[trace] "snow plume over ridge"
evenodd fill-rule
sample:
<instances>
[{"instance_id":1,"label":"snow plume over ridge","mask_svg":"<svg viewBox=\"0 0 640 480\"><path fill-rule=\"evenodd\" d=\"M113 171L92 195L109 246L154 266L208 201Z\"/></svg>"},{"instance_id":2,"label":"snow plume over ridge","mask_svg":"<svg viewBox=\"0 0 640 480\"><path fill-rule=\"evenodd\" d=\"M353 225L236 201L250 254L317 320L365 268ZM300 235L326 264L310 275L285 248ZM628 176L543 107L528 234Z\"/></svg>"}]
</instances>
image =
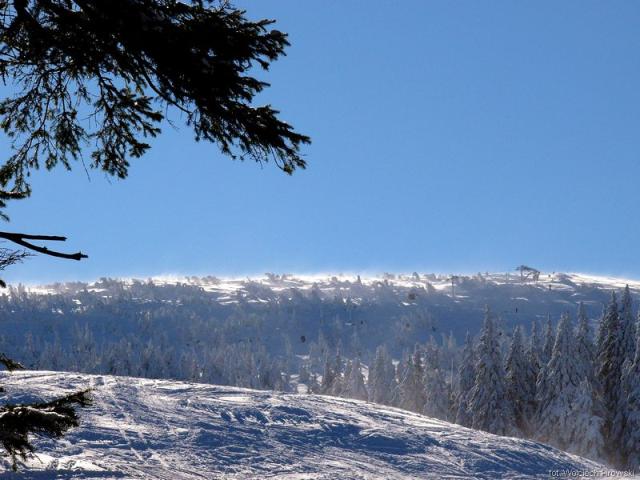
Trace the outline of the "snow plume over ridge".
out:
<instances>
[{"instance_id":1,"label":"snow plume over ridge","mask_svg":"<svg viewBox=\"0 0 640 480\"><path fill-rule=\"evenodd\" d=\"M105 280L118 281L127 287L137 283L151 282L157 285L187 285L200 287L209 292L232 293L245 290L248 285L256 284L278 291L294 288L305 290L316 288L334 291L336 286L357 285L364 287L365 291L381 283L400 289L423 288L427 287L451 296L456 296L456 290L460 290L459 295L463 297L464 286L470 287L470 282L479 281L484 285L505 286L525 286L542 290L574 290L582 288L622 289L627 285L633 290L640 292L640 280L582 273L543 272L536 281L521 277L517 272L459 274L415 273L386 273L378 275L360 275L355 273L319 274L282 274L268 273L257 276L219 276L161 275L144 278L126 277L115 279L103 279L93 282L72 282L23 286L26 290L33 293L52 294L83 288L96 291Z\"/></svg>"}]
</instances>

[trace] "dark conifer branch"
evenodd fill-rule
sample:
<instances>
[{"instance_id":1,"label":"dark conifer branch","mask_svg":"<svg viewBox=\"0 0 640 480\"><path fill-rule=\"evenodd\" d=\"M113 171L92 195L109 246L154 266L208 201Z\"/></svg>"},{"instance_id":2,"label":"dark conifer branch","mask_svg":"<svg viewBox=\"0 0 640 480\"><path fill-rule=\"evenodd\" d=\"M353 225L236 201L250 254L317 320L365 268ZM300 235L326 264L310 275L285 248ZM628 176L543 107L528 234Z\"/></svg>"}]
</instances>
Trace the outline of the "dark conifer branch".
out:
<instances>
[{"instance_id":1,"label":"dark conifer branch","mask_svg":"<svg viewBox=\"0 0 640 480\"><path fill-rule=\"evenodd\" d=\"M66 241L67 238L62 236L36 235L8 232L0 232L0 237L37 252L51 256L65 259L80 260L84 258L88 258L88 256L80 252L70 254L48 249L49 248L36 245L25 240L61 241Z\"/></svg>"},{"instance_id":2,"label":"dark conifer branch","mask_svg":"<svg viewBox=\"0 0 640 480\"><path fill-rule=\"evenodd\" d=\"M0 76L3 82L13 84L16 94L0 101L0 128L10 140L13 153L0 169L0 209L5 201L30 195L29 173L43 166L49 170L59 164L68 169L87 149L92 167L121 178L127 177L130 159L142 156L151 146L146 139L158 136L167 108L177 108L197 139L216 143L224 153L234 158L250 158L262 163L271 160L288 175L307 165L299 149L311 140L279 118L279 111L269 105L253 105L254 98L269 85L254 75L258 69L267 70L284 52L289 43L286 34L273 28L271 20L251 21L227 2L143 0L16 0L0 3Z\"/></svg>"},{"instance_id":3,"label":"dark conifer branch","mask_svg":"<svg viewBox=\"0 0 640 480\"><path fill-rule=\"evenodd\" d=\"M17 458L26 459L27 455L33 452L34 448L29 439L29 434L34 434L52 437L61 437L69 428L79 426L79 417L74 407L78 406L85 407L91 405L92 401L89 389L67 395L53 401L41 403L18 405L6 405L0 408L0 442L11 457L13 470L17 469Z\"/></svg>"}]
</instances>

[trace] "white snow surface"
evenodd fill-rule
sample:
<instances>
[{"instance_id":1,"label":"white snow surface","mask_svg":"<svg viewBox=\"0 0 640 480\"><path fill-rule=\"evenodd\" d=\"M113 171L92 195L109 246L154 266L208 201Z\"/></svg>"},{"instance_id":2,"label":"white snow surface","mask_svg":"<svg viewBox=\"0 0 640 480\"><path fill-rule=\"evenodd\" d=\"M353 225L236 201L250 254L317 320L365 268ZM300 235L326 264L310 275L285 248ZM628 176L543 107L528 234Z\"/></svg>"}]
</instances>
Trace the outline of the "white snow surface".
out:
<instances>
[{"instance_id":1,"label":"white snow surface","mask_svg":"<svg viewBox=\"0 0 640 480\"><path fill-rule=\"evenodd\" d=\"M488 434L401 410L360 401L313 395L286 394L174 381L36 371L3 374L0 381L13 401L29 401L35 398L49 399L73 390L89 387L94 389L95 405L81 410L81 426L72 430L61 440L37 439L35 456L20 466L18 474L9 473L9 461L0 464L2 478L73 479L260 479L264 478L293 479L516 479L549 478L550 470L597 472L606 468L593 462L534 442Z\"/></svg>"}]
</instances>

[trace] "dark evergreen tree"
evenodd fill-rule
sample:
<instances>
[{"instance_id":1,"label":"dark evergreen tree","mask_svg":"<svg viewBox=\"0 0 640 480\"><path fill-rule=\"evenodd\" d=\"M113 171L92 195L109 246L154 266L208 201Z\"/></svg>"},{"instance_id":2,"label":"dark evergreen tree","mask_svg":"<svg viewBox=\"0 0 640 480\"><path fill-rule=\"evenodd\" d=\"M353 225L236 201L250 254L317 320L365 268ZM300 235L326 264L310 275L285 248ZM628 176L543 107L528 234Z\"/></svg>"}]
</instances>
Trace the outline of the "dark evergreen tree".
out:
<instances>
[{"instance_id":1,"label":"dark evergreen tree","mask_svg":"<svg viewBox=\"0 0 640 480\"><path fill-rule=\"evenodd\" d=\"M544 341L540 357L540 368L544 368L551 358L555 337L552 326L551 317L552 316L548 315L547 316L544 333Z\"/></svg>"},{"instance_id":2,"label":"dark evergreen tree","mask_svg":"<svg viewBox=\"0 0 640 480\"><path fill-rule=\"evenodd\" d=\"M627 365L623 372L622 383L622 389L624 397L622 404L622 412L624 416L621 446L622 454L622 462L626 468L634 469L637 472L640 468L640 320L636 327L637 332L636 337L636 347L633 361Z\"/></svg>"},{"instance_id":3,"label":"dark evergreen tree","mask_svg":"<svg viewBox=\"0 0 640 480\"><path fill-rule=\"evenodd\" d=\"M600 387L605 411L605 418L603 434L607 440L606 444L607 452L612 463L619 465L620 460L622 425L621 418L617 414L621 397L621 378L624 359L624 352L622 346L621 326L616 295L612 292L610 301L606 309L602 322L597 349L596 368L596 377Z\"/></svg>"},{"instance_id":4,"label":"dark evergreen tree","mask_svg":"<svg viewBox=\"0 0 640 480\"><path fill-rule=\"evenodd\" d=\"M401 379L398 386L398 407L415 412L421 413L425 405L426 399L424 383L424 368L423 370L420 348L416 346L413 353L408 359Z\"/></svg>"},{"instance_id":5,"label":"dark evergreen tree","mask_svg":"<svg viewBox=\"0 0 640 480\"><path fill-rule=\"evenodd\" d=\"M353 360L354 361L349 362L348 375L345 372L345 391L343 392L344 396L361 400L367 400L369 396L362 373L362 368L359 357Z\"/></svg>"},{"instance_id":6,"label":"dark evergreen tree","mask_svg":"<svg viewBox=\"0 0 640 480\"><path fill-rule=\"evenodd\" d=\"M627 361L630 363L633 361L635 352L635 330L632 300L629 287L630 286L626 285L621 300L621 306L619 318L620 320L620 341L623 358L623 362Z\"/></svg>"},{"instance_id":7,"label":"dark evergreen tree","mask_svg":"<svg viewBox=\"0 0 640 480\"><path fill-rule=\"evenodd\" d=\"M520 327L516 325L512 338L512 342L509 348L505 366L506 376L506 389L508 400L513 407L515 424L519 431L525 433L529 431L527 417L529 407L534 400L535 390L535 385L531 385L529 382L528 362L525 354Z\"/></svg>"},{"instance_id":8,"label":"dark evergreen tree","mask_svg":"<svg viewBox=\"0 0 640 480\"><path fill-rule=\"evenodd\" d=\"M370 369L368 379L368 384L369 400L376 403L392 405L394 396L397 386L397 382L395 376L395 368L391 358L385 346L379 346L376 350L374 362Z\"/></svg>"},{"instance_id":9,"label":"dark evergreen tree","mask_svg":"<svg viewBox=\"0 0 640 480\"><path fill-rule=\"evenodd\" d=\"M473 344L470 333L467 331L462 355L462 359L458 371L458 380L454 402L455 410L455 422L467 427L471 425L471 418L468 411L468 402L470 397L470 393L473 388L475 380L475 356Z\"/></svg>"},{"instance_id":10,"label":"dark evergreen tree","mask_svg":"<svg viewBox=\"0 0 640 480\"><path fill-rule=\"evenodd\" d=\"M430 342L425 347L424 375L425 401L423 411L425 415L445 420L447 420L449 415L449 390L444 378L440 363L440 349L431 336Z\"/></svg>"},{"instance_id":11,"label":"dark evergreen tree","mask_svg":"<svg viewBox=\"0 0 640 480\"><path fill-rule=\"evenodd\" d=\"M539 325L536 319L532 321L530 342L527 351L527 368L526 381L532 391L533 395L531 403L526 408L525 418L530 419L534 417L537 407L535 403L536 384L539 373L541 369L542 359L542 340L539 331Z\"/></svg>"},{"instance_id":12,"label":"dark evergreen tree","mask_svg":"<svg viewBox=\"0 0 640 480\"><path fill-rule=\"evenodd\" d=\"M157 136L167 108L181 112L197 139L217 143L225 154L240 158L249 157L261 163L272 159L287 174L305 166L298 149L310 140L277 117L278 112L270 106L253 107L252 101L268 84L254 77L257 67L264 69L281 56L288 45L287 35L271 27L272 20L251 21L227 2L143 0L118 0L89 2L77 0L18 0L0 3L0 75L4 81L13 85L16 94L0 102L0 127L12 139L13 154L0 170L1 199L22 198L30 194L29 171L43 165L49 170L59 164L68 169L86 147L91 147L91 166L122 178L127 176L130 159L142 156L150 148L145 138Z\"/></svg>"},{"instance_id":13,"label":"dark evergreen tree","mask_svg":"<svg viewBox=\"0 0 640 480\"><path fill-rule=\"evenodd\" d=\"M577 313L578 321L575 336L575 347L576 365L580 379L585 379L593 385L595 380L594 375L594 361L595 349L592 337L592 333L583 303L580 302Z\"/></svg>"}]
</instances>

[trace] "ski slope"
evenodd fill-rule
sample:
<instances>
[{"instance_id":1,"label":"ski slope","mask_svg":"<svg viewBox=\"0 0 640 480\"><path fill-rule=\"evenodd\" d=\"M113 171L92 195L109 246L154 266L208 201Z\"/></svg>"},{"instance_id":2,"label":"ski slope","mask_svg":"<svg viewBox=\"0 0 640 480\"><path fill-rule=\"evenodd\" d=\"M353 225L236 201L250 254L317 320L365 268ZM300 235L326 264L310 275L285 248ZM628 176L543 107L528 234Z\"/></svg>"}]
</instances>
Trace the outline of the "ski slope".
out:
<instances>
[{"instance_id":1,"label":"ski slope","mask_svg":"<svg viewBox=\"0 0 640 480\"><path fill-rule=\"evenodd\" d=\"M95 405L82 411L82 425L57 442L40 438L36 443L37 455L25 464L17 475L9 473L9 461L2 462L3 478L66 479L212 479L216 478L245 479L277 478L282 479L516 479L549 478L549 470L600 470L603 466L538 443L488 434L392 408L363 402L322 396L286 394L172 381L34 371L2 375L1 381L12 401L25 401L56 396L74 389L90 387L95 389Z\"/></svg>"}]
</instances>

